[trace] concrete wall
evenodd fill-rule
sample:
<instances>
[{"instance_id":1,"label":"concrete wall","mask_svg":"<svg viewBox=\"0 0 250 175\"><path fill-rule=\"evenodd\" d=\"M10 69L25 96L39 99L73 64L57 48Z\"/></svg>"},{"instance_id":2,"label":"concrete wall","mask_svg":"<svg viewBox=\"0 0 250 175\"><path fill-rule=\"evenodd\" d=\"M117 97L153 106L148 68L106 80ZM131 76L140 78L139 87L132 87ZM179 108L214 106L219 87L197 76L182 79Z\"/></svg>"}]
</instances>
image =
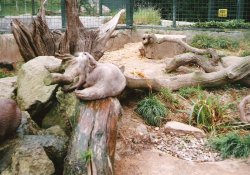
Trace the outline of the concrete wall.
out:
<instances>
[{"instance_id":1,"label":"concrete wall","mask_svg":"<svg viewBox=\"0 0 250 175\"><path fill-rule=\"evenodd\" d=\"M186 35L187 37L187 41L191 40L194 35L199 34L206 34L214 36L226 36L236 40L241 39L243 39L245 35L250 34L248 30L238 31L221 32L199 31L193 31L191 30L181 31L167 30L169 31L158 30L154 30L150 29L152 30L118 30L114 32L114 33L108 42L106 46L106 50L109 51L116 50L122 48L125 44L133 42L140 42L142 37L144 33L170 34L179 35ZM14 38L12 34L2 34L4 35L0 35L0 63L13 63L18 62L23 60L21 56L18 48Z\"/></svg>"},{"instance_id":2,"label":"concrete wall","mask_svg":"<svg viewBox=\"0 0 250 175\"><path fill-rule=\"evenodd\" d=\"M22 61L23 61L22 56L20 54L18 47L16 43L13 35L11 34L2 34L4 35L0 35L0 63L10 63L8 64L16 63Z\"/></svg>"}]
</instances>

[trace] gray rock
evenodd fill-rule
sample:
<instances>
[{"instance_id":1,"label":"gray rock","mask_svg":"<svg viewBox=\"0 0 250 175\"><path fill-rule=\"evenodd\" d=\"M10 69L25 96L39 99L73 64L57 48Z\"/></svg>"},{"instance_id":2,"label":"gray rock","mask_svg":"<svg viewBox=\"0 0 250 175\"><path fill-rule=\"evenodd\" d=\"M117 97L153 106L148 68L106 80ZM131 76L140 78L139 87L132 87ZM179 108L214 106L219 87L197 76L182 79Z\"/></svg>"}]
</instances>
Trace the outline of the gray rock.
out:
<instances>
[{"instance_id":1,"label":"gray rock","mask_svg":"<svg viewBox=\"0 0 250 175\"><path fill-rule=\"evenodd\" d=\"M14 96L14 92L16 88L17 82L17 78L15 75L14 77L10 77L2 78L0 80L0 98L7 98L9 99L13 97Z\"/></svg>"},{"instance_id":2,"label":"gray rock","mask_svg":"<svg viewBox=\"0 0 250 175\"><path fill-rule=\"evenodd\" d=\"M34 143L33 144L27 143L23 145L22 145L18 148L17 148L15 152L12 156L12 164L11 168L12 170L12 174L23 175L51 175L55 173L55 169L52 161L49 159L44 150L41 146Z\"/></svg>"},{"instance_id":3,"label":"gray rock","mask_svg":"<svg viewBox=\"0 0 250 175\"><path fill-rule=\"evenodd\" d=\"M141 124L140 125L136 127L136 132L140 135L144 135L148 134L147 127L145 125Z\"/></svg>"},{"instance_id":4,"label":"gray rock","mask_svg":"<svg viewBox=\"0 0 250 175\"><path fill-rule=\"evenodd\" d=\"M25 137L23 136L26 135L37 135L39 133L40 129L36 123L32 120L28 112L24 111L22 111L22 118L21 123L18 129L17 130L17 135L21 138Z\"/></svg>"},{"instance_id":5,"label":"gray rock","mask_svg":"<svg viewBox=\"0 0 250 175\"><path fill-rule=\"evenodd\" d=\"M52 56L41 56L36 58L35 58L28 62L24 64L23 65L19 71L18 76L17 86L18 86L17 96L17 100L19 105L22 110L27 111L31 114L31 117L37 116L35 120L38 120L43 112L42 112L48 105L49 101L52 97L56 89L57 85L53 85L47 86L44 83L44 78L48 76L49 74L48 70L44 67L47 66L55 66L60 65L61 61L61 60L56 58Z\"/></svg>"},{"instance_id":6,"label":"gray rock","mask_svg":"<svg viewBox=\"0 0 250 175\"><path fill-rule=\"evenodd\" d=\"M56 94L56 103L51 110L47 113L42 122L42 126L43 128L47 128L51 127L55 125L58 125L69 135L71 131L72 127L74 127L77 122L77 118L79 110L77 107L79 103L79 101L76 97L74 93L64 93L59 89Z\"/></svg>"},{"instance_id":7,"label":"gray rock","mask_svg":"<svg viewBox=\"0 0 250 175\"><path fill-rule=\"evenodd\" d=\"M170 133L171 132L176 135L182 135L189 134L193 135L198 138L203 137L205 137L206 136L204 132L201 130L197 128L183 123L172 121L165 123L164 129L166 133Z\"/></svg>"}]
</instances>

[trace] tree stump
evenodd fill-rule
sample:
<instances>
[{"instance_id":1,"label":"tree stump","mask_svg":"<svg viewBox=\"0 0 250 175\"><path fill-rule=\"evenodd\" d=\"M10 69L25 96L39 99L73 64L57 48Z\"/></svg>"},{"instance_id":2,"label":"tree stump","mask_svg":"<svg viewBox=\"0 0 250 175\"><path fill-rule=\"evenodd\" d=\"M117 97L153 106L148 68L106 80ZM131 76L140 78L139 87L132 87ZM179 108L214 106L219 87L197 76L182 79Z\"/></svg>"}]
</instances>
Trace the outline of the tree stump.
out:
<instances>
[{"instance_id":1,"label":"tree stump","mask_svg":"<svg viewBox=\"0 0 250 175\"><path fill-rule=\"evenodd\" d=\"M82 102L80 104L80 111L78 121L73 132L71 141L65 163L64 175L72 174L78 175L108 175L113 174L114 168L113 168L115 149L116 142L117 124L118 116L121 115L121 106L118 100L112 97L104 99L94 101Z\"/></svg>"}]
</instances>

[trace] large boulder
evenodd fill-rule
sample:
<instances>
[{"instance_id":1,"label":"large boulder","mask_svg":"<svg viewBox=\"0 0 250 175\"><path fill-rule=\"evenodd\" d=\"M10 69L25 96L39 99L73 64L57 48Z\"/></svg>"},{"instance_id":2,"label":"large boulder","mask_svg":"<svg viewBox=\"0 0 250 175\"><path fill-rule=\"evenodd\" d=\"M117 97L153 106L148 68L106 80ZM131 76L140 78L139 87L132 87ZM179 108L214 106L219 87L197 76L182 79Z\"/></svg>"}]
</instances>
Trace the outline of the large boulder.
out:
<instances>
[{"instance_id":1,"label":"large boulder","mask_svg":"<svg viewBox=\"0 0 250 175\"><path fill-rule=\"evenodd\" d=\"M5 141L5 142L0 145L0 174L10 175L14 174L19 175L39 175L62 174L63 168L63 163L67 152L68 138L64 132L57 126L52 127L47 130L42 130L38 131L38 135L22 135L22 137ZM29 127L25 127L27 133L32 133L32 131L27 131Z\"/></svg>"},{"instance_id":2,"label":"large boulder","mask_svg":"<svg viewBox=\"0 0 250 175\"><path fill-rule=\"evenodd\" d=\"M71 130L77 122L77 118L79 111L79 106L78 108L79 103L79 99L77 98L76 97L74 93L63 93L60 88L59 89L56 93L56 102L49 112L47 113L42 122L42 128L47 128L51 127L55 125L59 125L68 135L70 134Z\"/></svg>"},{"instance_id":3,"label":"large boulder","mask_svg":"<svg viewBox=\"0 0 250 175\"><path fill-rule=\"evenodd\" d=\"M13 97L14 97L15 93L14 95L15 88L16 90L17 81L17 77L15 76L13 77L0 78L0 99L2 98L9 99Z\"/></svg>"},{"instance_id":4,"label":"large boulder","mask_svg":"<svg viewBox=\"0 0 250 175\"><path fill-rule=\"evenodd\" d=\"M38 123L40 123L44 114L44 111L49 107L51 99L57 88L57 85L53 85L47 86L44 84L44 80L49 74L49 73L45 66L58 66L61 64L61 60L56 58L52 56L39 56L24 64L19 71L18 76L17 84L18 88L17 93L17 100L19 105L21 109L30 113L32 118Z\"/></svg>"}]
</instances>

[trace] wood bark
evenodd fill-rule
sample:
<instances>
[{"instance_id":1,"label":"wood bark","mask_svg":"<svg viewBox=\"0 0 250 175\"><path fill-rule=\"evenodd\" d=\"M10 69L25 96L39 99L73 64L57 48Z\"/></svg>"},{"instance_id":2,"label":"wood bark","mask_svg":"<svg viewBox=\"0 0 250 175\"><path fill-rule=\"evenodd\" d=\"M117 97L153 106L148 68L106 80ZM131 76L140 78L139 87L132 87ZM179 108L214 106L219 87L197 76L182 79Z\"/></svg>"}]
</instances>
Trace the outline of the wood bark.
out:
<instances>
[{"instance_id":1,"label":"wood bark","mask_svg":"<svg viewBox=\"0 0 250 175\"><path fill-rule=\"evenodd\" d=\"M245 58L238 62L238 63L228 67L215 72L208 73L200 72L195 72L193 73L174 76L165 79L147 78L141 78L128 75L125 75L127 80L127 87L132 88L150 88L155 90L159 90L162 88L168 88L172 90L177 90L184 87L196 86L207 87L214 87L234 82L241 80L245 80L246 84L248 79L249 80L248 76L250 73L250 57L245 57ZM250 85L249 83L248 86Z\"/></svg>"},{"instance_id":2,"label":"wood bark","mask_svg":"<svg viewBox=\"0 0 250 175\"><path fill-rule=\"evenodd\" d=\"M69 148L68 154L66 158L64 174L66 175L71 174L78 175L109 175L114 174L114 166L113 168L116 141L117 125L118 116L121 114L121 107L119 101L115 98L107 98L107 99L85 102L81 102L80 107L80 112L75 129L74 128L72 139ZM86 161L85 153L89 153L90 155Z\"/></svg>"},{"instance_id":3,"label":"wood bark","mask_svg":"<svg viewBox=\"0 0 250 175\"><path fill-rule=\"evenodd\" d=\"M46 22L45 15L45 10L44 5L46 1L41 0L41 5L40 10L37 17L33 19L32 24L27 26L15 18L11 23L12 32L18 45L20 52L25 61L28 61L38 56L47 55L53 55L57 52L64 54L67 53L74 54L77 52L81 52L85 51L92 54L96 60L99 60L103 55L105 51L105 46L115 29L119 21L120 16L125 13L125 9L120 11L108 22L99 27L98 29L90 30L84 27L80 20L78 13L78 0L66 0L67 18L67 28L65 33L61 33L60 31L50 31Z\"/></svg>"},{"instance_id":4,"label":"wood bark","mask_svg":"<svg viewBox=\"0 0 250 175\"><path fill-rule=\"evenodd\" d=\"M244 97L240 103L239 105L240 117L242 122L246 122L250 123L250 105L249 107L250 103L250 95L249 95L245 97Z\"/></svg>"}]
</instances>

